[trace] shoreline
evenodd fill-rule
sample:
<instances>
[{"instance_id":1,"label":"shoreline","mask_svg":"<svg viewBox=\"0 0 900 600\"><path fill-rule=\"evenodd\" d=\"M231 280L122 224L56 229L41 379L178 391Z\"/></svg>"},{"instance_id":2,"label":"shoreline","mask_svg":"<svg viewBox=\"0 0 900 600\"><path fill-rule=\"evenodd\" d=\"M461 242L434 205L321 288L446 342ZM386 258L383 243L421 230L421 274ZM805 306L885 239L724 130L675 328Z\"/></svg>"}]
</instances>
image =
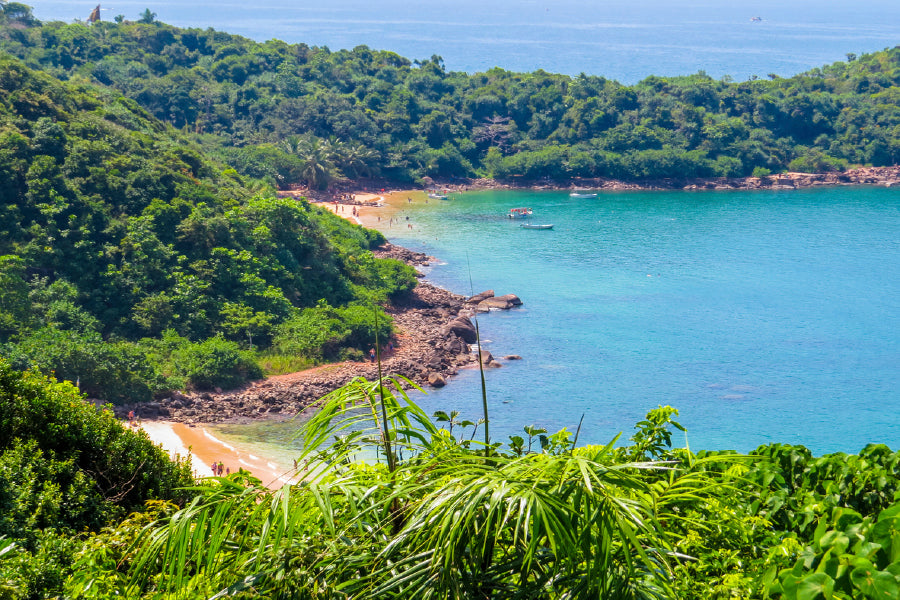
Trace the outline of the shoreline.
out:
<instances>
[{"instance_id":1,"label":"shoreline","mask_svg":"<svg viewBox=\"0 0 900 600\"><path fill-rule=\"evenodd\" d=\"M377 377L377 366L368 362L345 362L321 365L301 372L269 377L230 391L175 393L161 401L116 407L116 413L121 419L132 409L143 421L143 428L153 440L172 454L186 455L189 448L195 472L201 477L211 476L210 462L222 459L227 465L248 470L271 487L285 483L288 472L282 472L276 463L239 450L215 438L202 424L221 422L235 423L290 418L315 404L323 396L358 376L370 379ZM431 382L440 388L462 369L477 365L477 357L467 343L448 328L456 318L470 316L476 312L467 298L421 280L405 303L387 307L399 330L395 352L382 358L384 373L405 375L424 388ZM432 182L432 187L453 193L489 189L573 190L580 189L603 191L795 189L825 185L900 185L900 166L856 169L842 173L816 174L791 173L763 178L714 179L690 182L672 180L639 184L606 180L572 180L564 182L507 182L488 180ZM407 198L418 203L426 198L426 191L392 188L386 181L374 184L380 189L340 194L338 198L317 193L312 199L315 204L362 226L384 231L383 222L400 212ZM395 258L415 267L427 266L435 258L389 243L374 252L375 256ZM502 366L490 356L487 366ZM282 192L286 196L304 195L297 192Z\"/></svg>"},{"instance_id":2,"label":"shoreline","mask_svg":"<svg viewBox=\"0 0 900 600\"><path fill-rule=\"evenodd\" d=\"M402 375L423 389L444 387L461 370L478 366L478 356L475 350L475 330L469 318L477 313L512 308L521 303L515 295L493 299L493 291L489 290L471 298L457 294L420 279L416 287L402 300L385 307L385 311L393 318L397 331L392 340L392 348L386 347L380 356L384 376ZM115 407L116 416L124 419L130 411L144 421L181 423L188 425L289 419L317 403L322 397L358 377L374 380L378 375L378 364L367 361L328 363L298 372L267 377L234 389L183 393L175 390L167 398L145 403L125 404ZM357 218L347 208L349 204L331 203L326 207L338 215L370 226L405 202L414 192L395 192L388 203L380 196L365 199L375 202ZM387 243L372 252L376 257L400 260L416 268L419 277L424 277L417 267L429 267L434 257ZM483 349L481 358L487 368L499 368L503 364ZM508 356L508 360L517 360L519 356Z\"/></svg>"},{"instance_id":3,"label":"shoreline","mask_svg":"<svg viewBox=\"0 0 900 600\"><path fill-rule=\"evenodd\" d=\"M260 457L236 447L218 438L206 427L165 420L148 420L135 423L135 428L144 431L153 443L167 452L173 459L190 457L194 475L199 479L213 477L211 466L213 462L222 462L232 475L242 469L262 481L265 486L275 490L280 489L283 485L297 482L294 469L288 469L268 457Z\"/></svg>"},{"instance_id":4,"label":"shoreline","mask_svg":"<svg viewBox=\"0 0 900 600\"><path fill-rule=\"evenodd\" d=\"M838 172L813 173L787 172L758 177L708 178L672 178L637 181L629 181L606 178L573 178L561 180L542 179L530 180L515 177L506 179L468 178L458 178L437 180L425 177L426 189L415 189L414 182L396 182L388 180L361 180L345 188L322 192L304 190L282 191L279 195L305 197L318 204L331 203L343 197L354 196L353 200L343 200L346 205L366 205L365 201L384 195L387 199L399 195L412 193L425 195L427 189L439 189L454 193L485 190L527 190L568 191L585 190L595 191L736 190L781 190L823 186L852 185L900 186L900 165L880 167L860 167ZM348 193L349 188L360 188L365 191Z\"/></svg>"}]
</instances>

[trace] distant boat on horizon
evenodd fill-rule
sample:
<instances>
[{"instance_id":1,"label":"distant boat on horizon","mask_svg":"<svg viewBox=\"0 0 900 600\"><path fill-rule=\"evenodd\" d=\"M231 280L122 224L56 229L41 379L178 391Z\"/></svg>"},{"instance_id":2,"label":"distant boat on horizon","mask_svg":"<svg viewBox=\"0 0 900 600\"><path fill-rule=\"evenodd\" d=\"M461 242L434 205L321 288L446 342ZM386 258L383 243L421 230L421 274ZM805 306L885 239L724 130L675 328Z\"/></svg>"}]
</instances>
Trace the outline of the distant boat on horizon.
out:
<instances>
[{"instance_id":1,"label":"distant boat on horizon","mask_svg":"<svg viewBox=\"0 0 900 600\"><path fill-rule=\"evenodd\" d=\"M755 17L751 17L750 20L752 22L759 22L763 21L762 17L758 16L753 16Z\"/></svg>"}]
</instances>

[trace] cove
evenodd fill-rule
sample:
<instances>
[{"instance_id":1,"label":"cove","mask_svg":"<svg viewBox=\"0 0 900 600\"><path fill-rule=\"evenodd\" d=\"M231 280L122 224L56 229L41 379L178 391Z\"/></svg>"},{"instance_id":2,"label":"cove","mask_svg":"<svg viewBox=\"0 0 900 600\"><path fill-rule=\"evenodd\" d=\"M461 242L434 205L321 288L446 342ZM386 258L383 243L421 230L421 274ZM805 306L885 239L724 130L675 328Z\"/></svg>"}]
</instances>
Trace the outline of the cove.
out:
<instances>
[{"instance_id":1,"label":"cove","mask_svg":"<svg viewBox=\"0 0 900 600\"><path fill-rule=\"evenodd\" d=\"M516 353L524 359L487 372L492 437L500 441L533 423L552 432L567 426L572 432L584 414L580 443L602 443L624 431L624 438L649 409L668 404L677 407L688 438L678 432L674 441L698 449L750 450L765 442L804 444L817 454L836 451L855 452L870 442L898 446L900 432L900 190L882 188L838 187L787 191L731 192L647 192L603 193L592 199L573 199L566 192L488 191L453 195L449 201L412 204L401 209L414 228L383 229L392 242L434 255L439 261L427 274L430 281L464 295L493 287L498 294L515 293L526 303L519 309L479 317L485 347L498 357ZM480 384L476 371L458 375L447 387L416 398L428 410L459 410L463 419L480 417ZM510 207L533 207L533 223L554 223L552 231L523 230L504 216Z\"/></svg>"}]
</instances>

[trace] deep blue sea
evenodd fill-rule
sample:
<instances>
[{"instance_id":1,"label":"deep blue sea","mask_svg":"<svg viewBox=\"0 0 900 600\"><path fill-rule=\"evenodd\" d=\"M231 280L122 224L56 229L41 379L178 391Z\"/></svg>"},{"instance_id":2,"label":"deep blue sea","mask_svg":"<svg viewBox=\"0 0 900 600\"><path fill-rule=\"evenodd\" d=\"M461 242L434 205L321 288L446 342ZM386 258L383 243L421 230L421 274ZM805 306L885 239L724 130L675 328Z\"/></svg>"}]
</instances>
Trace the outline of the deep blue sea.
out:
<instances>
[{"instance_id":1,"label":"deep blue sea","mask_svg":"<svg viewBox=\"0 0 900 600\"><path fill-rule=\"evenodd\" d=\"M564 192L476 192L404 206L402 228L384 230L392 241L439 258L428 274L429 281L463 294L489 289L521 296L523 307L478 317L486 348L499 357L514 353L524 358L486 372L492 437L502 441L531 423L553 431L566 427L573 432L584 414L580 443L604 443L624 431L623 442L647 411L664 404L676 407L689 433L676 435L675 443L695 448L748 450L769 442L803 444L818 454L837 451L856 452L872 441L900 448L900 188L835 187L792 191L602 193L595 199L574 199ZM465 371L444 388L415 398L427 410L456 410L473 421L482 415L478 371ZM535 223L553 223L551 231L524 230L504 216L510 207L531 206ZM290 428L239 427L225 433L286 442Z\"/></svg>"},{"instance_id":2,"label":"deep blue sea","mask_svg":"<svg viewBox=\"0 0 900 600\"><path fill-rule=\"evenodd\" d=\"M650 75L689 75L702 70L716 78L727 76L739 81L754 75L763 78L772 73L785 77L845 58L845 54L871 52L900 44L900 3L895 0L867 0L853 3L842 0L608 0L456 0L452 2L433 0L381 0L377 2L354 0L298 3L281 0L176 2L169 0L119 0L102 6L102 19L111 21L118 13L135 20L148 7L162 21L183 27L210 27L262 41L274 38L337 50L361 45L394 51L410 59L426 59L435 54L443 57L447 70L477 72L499 66L507 70L531 72L538 69L573 75L583 72L632 84ZM94 5L77 0L29 1L40 20L86 20Z\"/></svg>"}]
</instances>

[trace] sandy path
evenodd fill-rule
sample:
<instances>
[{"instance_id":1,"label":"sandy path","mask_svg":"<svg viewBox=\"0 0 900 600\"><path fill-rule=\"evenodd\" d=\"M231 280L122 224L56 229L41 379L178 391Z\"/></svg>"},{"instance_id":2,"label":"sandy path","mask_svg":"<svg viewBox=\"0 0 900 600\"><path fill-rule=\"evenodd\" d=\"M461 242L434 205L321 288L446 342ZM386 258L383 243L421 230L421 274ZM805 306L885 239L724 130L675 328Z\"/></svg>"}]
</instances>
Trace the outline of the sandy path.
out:
<instances>
[{"instance_id":1,"label":"sandy path","mask_svg":"<svg viewBox=\"0 0 900 600\"><path fill-rule=\"evenodd\" d=\"M172 456L191 457L194 472L197 477L212 477L211 463L220 461L233 472L242 469L251 473L271 489L280 489L284 484L297 481L292 477L293 472L287 472L274 461L241 450L215 437L208 429L201 426L190 426L182 423L163 421L141 421L140 426L155 444L159 445Z\"/></svg>"}]
</instances>

